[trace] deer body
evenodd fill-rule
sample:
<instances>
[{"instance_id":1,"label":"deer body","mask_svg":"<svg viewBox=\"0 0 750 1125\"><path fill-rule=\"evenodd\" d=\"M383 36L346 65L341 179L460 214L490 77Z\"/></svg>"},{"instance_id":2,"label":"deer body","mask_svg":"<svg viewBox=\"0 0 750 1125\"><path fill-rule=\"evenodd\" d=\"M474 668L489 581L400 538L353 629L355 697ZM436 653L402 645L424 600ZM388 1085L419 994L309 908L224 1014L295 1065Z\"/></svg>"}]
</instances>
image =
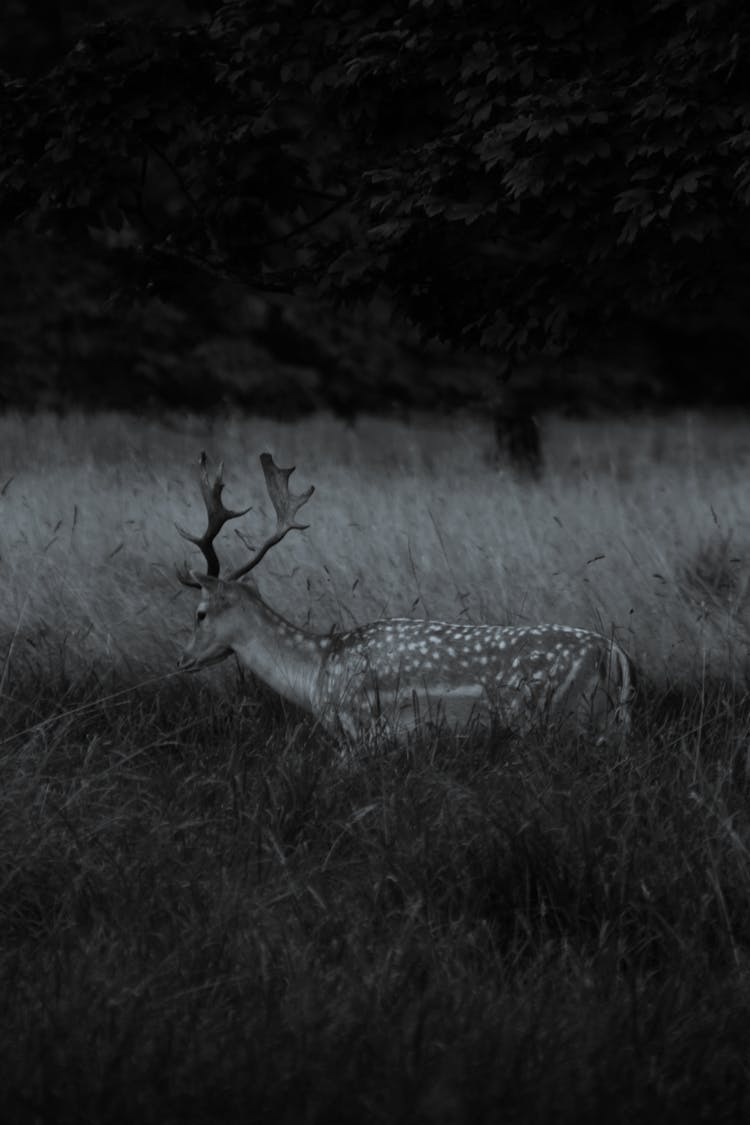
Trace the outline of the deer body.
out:
<instances>
[{"instance_id":1,"label":"deer body","mask_svg":"<svg viewBox=\"0 0 750 1125\"><path fill-rule=\"evenodd\" d=\"M522 731L535 723L551 721L582 729L607 726L611 719L628 727L632 685L630 662L620 647L596 633L562 626L517 627L460 625L434 621L389 618L334 637L322 668L317 711L333 710L346 734L352 737L376 720L396 738L426 720L459 728L474 720L485 724L493 717L511 729Z\"/></svg>"},{"instance_id":2,"label":"deer body","mask_svg":"<svg viewBox=\"0 0 750 1125\"><path fill-rule=\"evenodd\" d=\"M241 664L283 697L312 714L330 733L352 739L365 730L379 729L399 739L426 720L458 729L473 720L486 723L493 716L512 729L523 730L535 722L554 721L581 729L607 726L611 720L628 726L632 680L629 660L620 647L597 633L554 624L531 627L474 626L396 618L373 622L345 633L319 635L297 628L265 604L255 584L194 575L202 590L195 631L179 665L185 670L197 670L235 654Z\"/></svg>"},{"instance_id":3,"label":"deer body","mask_svg":"<svg viewBox=\"0 0 750 1125\"><path fill-rule=\"evenodd\" d=\"M315 490L311 487L297 496L288 490L292 469L280 469L266 452L260 459L277 520L276 529L247 563L222 580L213 540L226 522L244 514L223 507L223 465L211 481L205 454L200 455L201 489L209 521L202 537L180 532L201 549L209 573L184 572L180 581L202 591L193 634L179 665L190 672L223 660L232 654L276 692L310 713L333 733L355 738L362 730L381 729L399 738L425 719L458 728L475 718L485 722L492 714L511 729L523 730L536 722L551 720L580 728L601 727L614 720L627 727L632 693L631 665L619 645L592 631L560 625L518 626L469 625L399 619L378 621L347 632L323 636L307 632L289 623L264 602L253 580L240 582L289 531L306 529L294 519Z\"/></svg>"}]
</instances>

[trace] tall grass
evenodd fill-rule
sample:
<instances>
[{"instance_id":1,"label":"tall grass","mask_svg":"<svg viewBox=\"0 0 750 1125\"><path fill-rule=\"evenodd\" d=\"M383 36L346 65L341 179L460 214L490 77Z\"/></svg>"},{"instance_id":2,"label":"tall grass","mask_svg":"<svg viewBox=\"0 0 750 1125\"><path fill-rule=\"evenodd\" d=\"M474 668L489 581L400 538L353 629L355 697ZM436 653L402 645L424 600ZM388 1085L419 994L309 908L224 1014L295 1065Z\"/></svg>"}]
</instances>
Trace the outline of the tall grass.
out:
<instances>
[{"instance_id":1,"label":"tall grass","mask_svg":"<svg viewBox=\"0 0 750 1125\"><path fill-rule=\"evenodd\" d=\"M3 681L0 709L0 1105L7 1122L491 1122L743 1121L750 1111L747 1029L750 1012L750 707L745 692L746 522L741 503L746 454L739 420L547 424L548 476L539 486L489 464L489 438L479 424L402 426L370 419L351 432L325 417L292 428L231 418L207 425L191 418L154 423L82 418L2 422ZM290 618L322 628L387 613L502 621L552 620L612 629L644 668L635 735L627 744L600 746L543 731L511 743L498 731L418 739L342 765L340 753L312 724L227 667L189 679L172 674L174 657L191 618L193 597L174 581L174 565L188 552L172 525L201 526L202 516L186 466L203 446L226 458L229 502L256 505L247 522L259 539L270 513L260 488L256 454L265 447L316 487L305 534L288 538L263 569L263 590ZM227 533L227 554L239 561L245 548Z\"/></svg>"},{"instance_id":2,"label":"tall grass","mask_svg":"<svg viewBox=\"0 0 750 1125\"><path fill-rule=\"evenodd\" d=\"M244 526L257 540L272 526L256 455L267 447L281 464L297 463L299 484L315 483L317 492L305 511L311 527L302 535L290 536L262 568L263 592L291 618L324 631L388 614L505 623L552 621L615 631L643 669L657 682L689 681L703 674L734 676L746 665L750 518L744 499L749 453L744 419L678 417L656 421L586 422L551 420L546 424L547 474L540 484L522 481L492 465L489 432L477 422L405 424L365 418L352 430L325 416L288 426L233 416L210 420L173 417L160 422L107 415L0 419L4 587L0 626L15 638L14 655L63 644L68 659L107 668L164 670L170 666L190 624L192 597L173 580L176 563L201 557L178 537L173 523L200 528L204 519L194 473L200 448L227 461L227 497L236 506L255 505ZM228 529L224 535L226 558L240 562L246 549Z\"/></svg>"}]
</instances>

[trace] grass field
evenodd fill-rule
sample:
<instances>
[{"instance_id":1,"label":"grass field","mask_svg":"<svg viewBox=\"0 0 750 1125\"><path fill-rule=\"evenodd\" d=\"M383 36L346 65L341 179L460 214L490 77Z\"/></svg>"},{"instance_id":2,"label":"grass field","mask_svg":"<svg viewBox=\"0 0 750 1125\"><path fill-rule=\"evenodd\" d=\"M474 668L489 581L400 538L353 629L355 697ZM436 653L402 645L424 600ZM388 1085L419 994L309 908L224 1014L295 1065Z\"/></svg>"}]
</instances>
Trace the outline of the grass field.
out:
<instances>
[{"instance_id":1,"label":"grass field","mask_svg":"<svg viewBox=\"0 0 750 1125\"><path fill-rule=\"evenodd\" d=\"M0 418L2 539L0 793L0 1104L4 1121L496 1122L743 1121L750 1115L750 864L748 656L750 508L744 502L750 450L744 417L546 422L546 476L532 484L492 465L489 429L469 420L404 424L364 418L353 431L325 416L290 426L244 419L138 421L117 416ZM629 745L602 747L541 733L513 744L495 734L422 740L342 769L334 748L309 725L227 664L189 679L173 671L189 629L196 596L175 582L175 566L192 555L173 525L201 528L194 462L201 448L227 461L227 503L254 506L244 525L257 542L269 527L256 454L267 448L281 465L297 463L296 487L316 483L307 532L289 537L260 568L263 594L290 619L322 630L389 614L508 623L554 621L613 631L642 671L636 731ZM239 563L246 548L227 530L226 561Z\"/></svg>"}]
</instances>

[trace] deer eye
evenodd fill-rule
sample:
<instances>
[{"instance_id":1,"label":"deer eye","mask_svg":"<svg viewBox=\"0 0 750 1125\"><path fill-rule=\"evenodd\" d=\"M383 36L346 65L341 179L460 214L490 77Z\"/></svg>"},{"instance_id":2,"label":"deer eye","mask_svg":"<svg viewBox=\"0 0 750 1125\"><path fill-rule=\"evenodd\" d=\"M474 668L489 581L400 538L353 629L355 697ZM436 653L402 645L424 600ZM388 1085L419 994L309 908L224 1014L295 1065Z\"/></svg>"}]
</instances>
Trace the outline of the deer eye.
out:
<instances>
[{"instance_id":1,"label":"deer eye","mask_svg":"<svg viewBox=\"0 0 750 1125\"><path fill-rule=\"evenodd\" d=\"M198 610L196 614L196 618L199 623L204 620L206 616L206 610Z\"/></svg>"}]
</instances>

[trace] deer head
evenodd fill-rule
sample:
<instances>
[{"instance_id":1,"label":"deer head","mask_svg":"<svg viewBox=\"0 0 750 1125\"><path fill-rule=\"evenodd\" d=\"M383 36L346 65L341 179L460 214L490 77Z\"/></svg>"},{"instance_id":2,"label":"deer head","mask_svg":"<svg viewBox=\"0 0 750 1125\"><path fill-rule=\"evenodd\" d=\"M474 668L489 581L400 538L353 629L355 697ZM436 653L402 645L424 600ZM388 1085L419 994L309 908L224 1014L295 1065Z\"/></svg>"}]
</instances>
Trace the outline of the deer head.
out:
<instances>
[{"instance_id":1,"label":"deer head","mask_svg":"<svg viewBox=\"0 0 750 1125\"><path fill-rule=\"evenodd\" d=\"M296 514L314 493L314 485L298 496L289 491L289 479L295 467L284 469L276 466L270 453L263 453L260 458L268 493L277 515L276 528L249 560L224 578L220 578L221 565L213 543L225 523L246 514L251 508L235 511L225 507L222 500L223 482L223 461L212 481L209 473L207 456L203 451L199 458L201 491L207 514L207 525L203 535L196 536L176 525L181 535L199 548L206 562L207 570L205 575L185 568L177 574L182 585L201 590L201 600L196 611L193 635L179 662L179 668L193 670L222 661L231 654L242 630L240 619L241 610L247 596L259 598L257 588L252 582L240 583L241 579L257 566L267 552L292 530L305 530L307 526L296 522Z\"/></svg>"}]
</instances>

